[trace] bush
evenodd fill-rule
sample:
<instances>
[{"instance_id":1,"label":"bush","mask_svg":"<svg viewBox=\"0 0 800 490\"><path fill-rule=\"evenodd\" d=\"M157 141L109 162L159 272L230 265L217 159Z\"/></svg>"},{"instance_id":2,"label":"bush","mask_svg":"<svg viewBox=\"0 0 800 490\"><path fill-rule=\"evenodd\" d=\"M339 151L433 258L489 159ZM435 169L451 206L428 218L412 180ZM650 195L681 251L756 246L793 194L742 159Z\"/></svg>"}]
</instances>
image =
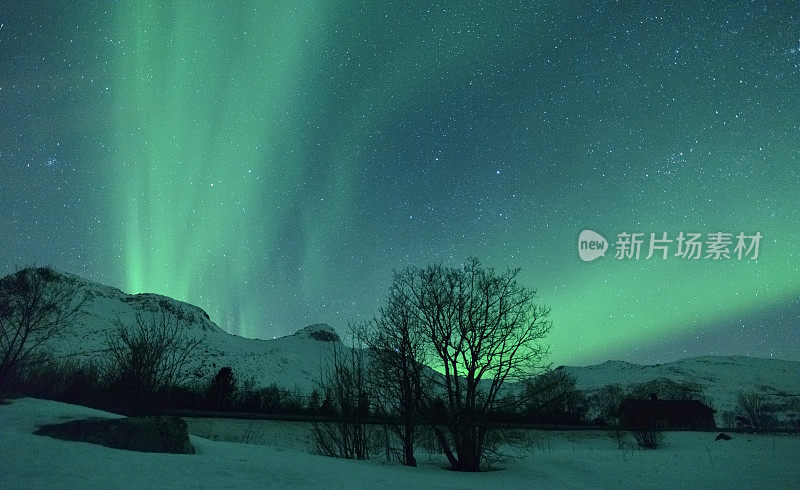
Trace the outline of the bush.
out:
<instances>
[{"instance_id":1,"label":"bush","mask_svg":"<svg viewBox=\"0 0 800 490\"><path fill-rule=\"evenodd\" d=\"M638 446L644 449L655 449L660 448L664 440L664 430L653 425L649 426L634 428L632 432L637 442Z\"/></svg>"},{"instance_id":2,"label":"bush","mask_svg":"<svg viewBox=\"0 0 800 490\"><path fill-rule=\"evenodd\" d=\"M50 354L41 354L30 360L27 367L9 379L9 386L16 392L20 394L99 408L111 408L107 402L106 388L102 380L102 371L96 362L73 359L58 360Z\"/></svg>"},{"instance_id":3,"label":"bush","mask_svg":"<svg viewBox=\"0 0 800 490\"><path fill-rule=\"evenodd\" d=\"M619 449L624 449L628 442L625 430L623 428L618 418L606 419L606 429L609 436L617 445Z\"/></svg>"},{"instance_id":4,"label":"bush","mask_svg":"<svg viewBox=\"0 0 800 490\"><path fill-rule=\"evenodd\" d=\"M105 375L110 390L118 396L123 409L135 413L140 413L159 408L163 408L169 404L169 397L164 396L175 388L184 385L185 379L183 371L190 356L200 343L201 339L189 338L185 335L184 322L163 312L161 316L153 316L148 320L137 314L134 325L126 325L117 320L115 335L110 335L107 339L107 347L108 362Z\"/></svg>"},{"instance_id":5,"label":"bush","mask_svg":"<svg viewBox=\"0 0 800 490\"><path fill-rule=\"evenodd\" d=\"M379 446L378 435L372 425L366 423L370 413L371 402L366 380L363 354L360 350L352 349L346 351L334 347L331 370L323 377L322 386L326 393L327 408L337 420L313 423L311 435L316 453L328 456L349 459L368 459Z\"/></svg>"}]
</instances>

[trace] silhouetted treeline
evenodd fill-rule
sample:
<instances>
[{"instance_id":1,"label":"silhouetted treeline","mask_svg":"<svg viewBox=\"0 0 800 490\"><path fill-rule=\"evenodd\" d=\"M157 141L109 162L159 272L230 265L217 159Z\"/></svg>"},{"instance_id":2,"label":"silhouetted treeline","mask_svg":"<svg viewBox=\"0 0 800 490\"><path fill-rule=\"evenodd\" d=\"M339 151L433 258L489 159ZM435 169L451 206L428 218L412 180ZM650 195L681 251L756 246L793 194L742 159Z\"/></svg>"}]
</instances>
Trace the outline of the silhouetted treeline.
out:
<instances>
[{"instance_id":1,"label":"silhouetted treeline","mask_svg":"<svg viewBox=\"0 0 800 490\"><path fill-rule=\"evenodd\" d=\"M99 362L81 361L74 359L60 360L48 355L41 355L24 369L10 374L6 384L6 392L14 395L35 397L76 404L123 414L150 413L175 409L272 414L294 414L325 415L330 402L321 398L317 390L306 396L298 390L285 389L274 384L264 387L255 387L253 380L237 383L233 369L225 366L209 379L190 384L169 384L156 387L131 387L120 384L117 378L108 374L109 369Z\"/></svg>"},{"instance_id":2,"label":"silhouetted treeline","mask_svg":"<svg viewBox=\"0 0 800 490\"><path fill-rule=\"evenodd\" d=\"M138 394L146 403L136 409L132 409L130 388L120 385L99 362L73 359L57 359L48 355L41 355L22 372L11 373L7 383L7 391L14 394L55 400L120 413L149 413L172 409L271 414L328 416L334 419L341 415L342 400L334 400L335 392L314 390L310 393L281 387L276 384L259 387L252 378L240 383L231 367L223 367L213 377L188 385L166 385ZM524 405L521 411L497 409L492 418L495 422L534 423L574 425L584 423L586 406L574 401L585 400L579 391L574 390L574 380L567 379L560 388L557 383L550 386L552 397L540 405L535 405L541 398ZM388 414L376 404L366 405L362 402L361 410L364 418L372 421L392 419L396 415ZM435 404L421 409L419 419L423 421L434 420L440 415Z\"/></svg>"}]
</instances>

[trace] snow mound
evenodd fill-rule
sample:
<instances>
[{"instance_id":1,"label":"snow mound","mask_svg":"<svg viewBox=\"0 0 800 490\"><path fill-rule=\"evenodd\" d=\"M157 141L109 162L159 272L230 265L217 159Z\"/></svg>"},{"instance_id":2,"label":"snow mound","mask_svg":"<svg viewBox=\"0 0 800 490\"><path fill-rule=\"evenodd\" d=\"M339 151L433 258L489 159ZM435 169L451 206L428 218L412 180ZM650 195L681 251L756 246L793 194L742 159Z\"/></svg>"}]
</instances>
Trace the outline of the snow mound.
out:
<instances>
[{"instance_id":1,"label":"snow mound","mask_svg":"<svg viewBox=\"0 0 800 490\"><path fill-rule=\"evenodd\" d=\"M70 488L95 490L99 488L349 488L414 489L443 488L478 489L535 487L548 489L693 488L795 488L800 481L799 448L795 435L733 434L730 441L714 441L715 432L669 432L664 448L655 451L619 450L612 439L590 431L537 431L535 437L507 448L510 459L501 465L502 471L467 473L448 471L443 456L418 449L419 468L412 468L378 458L366 461L337 459L314 455L293 446L294 442L306 437L311 427L298 423L267 421L236 421L229 419L207 419L216 429L238 422L241 429L260 431L268 445L260 445L218 441L190 435L196 455L151 453L114 449L98 445L43 437L32 434L40 425L92 417L119 417L112 414L57 402L25 398L0 407L0 488Z\"/></svg>"}]
</instances>

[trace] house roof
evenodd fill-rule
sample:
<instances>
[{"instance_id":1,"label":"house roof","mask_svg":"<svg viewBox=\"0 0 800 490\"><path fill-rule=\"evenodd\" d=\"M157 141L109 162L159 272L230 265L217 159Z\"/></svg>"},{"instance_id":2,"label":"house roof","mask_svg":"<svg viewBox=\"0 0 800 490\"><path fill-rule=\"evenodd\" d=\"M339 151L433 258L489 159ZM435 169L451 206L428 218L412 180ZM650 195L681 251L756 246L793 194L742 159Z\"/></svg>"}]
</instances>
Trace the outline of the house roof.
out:
<instances>
[{"instance_id":1,"label":"house roof","mask_svg":"<svg viewBox=\"0 0 800 490\"><path fill-rule=\"evenodd\" d=\"M706 411L711 412L716 412L703 403L696 400L673 400L651 399L626 399L621 403L621 408L626 407L638 411L677 412L675 411L685 412L689 411L700 412Z\"/></svg>"}]
</instances>

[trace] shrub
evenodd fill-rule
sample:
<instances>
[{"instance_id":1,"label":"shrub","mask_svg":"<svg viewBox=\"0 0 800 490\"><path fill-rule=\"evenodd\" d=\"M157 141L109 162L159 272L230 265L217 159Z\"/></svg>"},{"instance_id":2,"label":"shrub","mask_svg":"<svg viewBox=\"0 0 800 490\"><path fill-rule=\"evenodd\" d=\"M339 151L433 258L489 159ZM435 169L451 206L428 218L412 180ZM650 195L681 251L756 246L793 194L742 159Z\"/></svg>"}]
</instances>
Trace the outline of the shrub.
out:
<instances>
[{"instance_id":1,"label":"shrub","mask_svg":"<svg viewBox=\"0 0 800 490\"><path fill-rule=\"evenodd\" d=\"M164 407L170 399L164 395L171 390L185 384L185 379L182 375L189 357L201 342L199 338L188 338L185 334L183 322L163 311L161 316L152 316L149 320L137 314L133 325L126 325L117 319L115 334L109 335L107 339L107 348L108 362L105 375L110 389L119 397L124 410L139 413Z\"/></svg>"},{"instance_id":2,"label":"shrub","mask_svg":"<svg viewBox=\"0 0 800 490\"><path fill-rule=\"evenodd\" d=\"M645 426L634 428L632 432L637 442L638 446L644 449L655 449L660 448L664 440L664 431L660 428L653 425Z\"/></svg>"}]
</instances>

